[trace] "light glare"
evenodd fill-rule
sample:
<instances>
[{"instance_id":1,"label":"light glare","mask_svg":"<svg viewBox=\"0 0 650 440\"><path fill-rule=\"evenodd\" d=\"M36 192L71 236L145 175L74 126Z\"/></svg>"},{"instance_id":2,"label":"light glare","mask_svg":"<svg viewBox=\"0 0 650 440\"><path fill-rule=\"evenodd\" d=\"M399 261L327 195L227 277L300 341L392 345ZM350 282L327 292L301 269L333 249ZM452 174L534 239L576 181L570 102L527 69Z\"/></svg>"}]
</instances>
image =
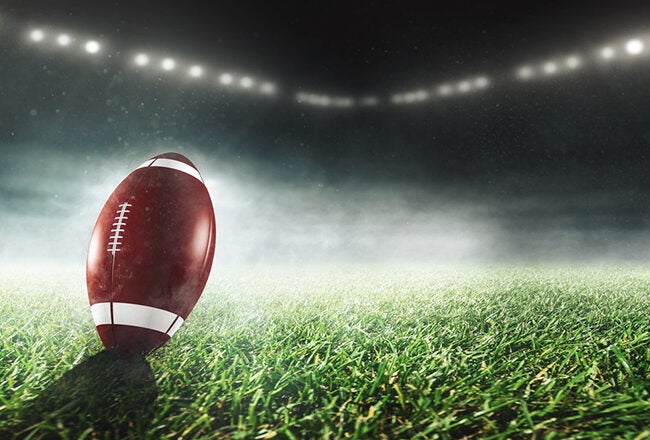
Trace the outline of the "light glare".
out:
<instances>
[{"instance_id":1,"label":"light glare","mask_svg":"<svg viewBox=\"0 0 650 440\"><path fill-rule=\"evenodd\" d=\"M628 41L625 45L625 50L631 55L637 55L644 51L644 45L642 41L638 39L633 39Z\"/></svg>"},{"instance_id":2,"label":"light glare","mask_svg":"<svg viewBox=\"0 0 650 440\"><path fill-rule=\"evenodd\" d=\"M532 67L528 66L523 66L517 70L517 75L519 79L526 80L532 78L534 72L533 71Z\"/></svg>"},{"instance_id":3,"label":"light glare","mask_svg":"<svg viewBox=\"0 0 650 440\"><path fill-rule=\"evenodd\" d=\"M269 82L266 82L260 86L260 89L261 93L266 94L274 94L276 89L274 84Z\"/></svg>"},{"instance_id":4,"label":"light glare","mask_svg":"<svg viewBox=\"0 0 650 440\"><path fill-rule=\"evenodd\" d=\"M362 98L361 103L364 106L374 106L378 104L379 102L378 98L374 96L370 96Z\"/></svg>"},{"instance_id":5,"label":"light glare","mask_svg":"<svg viewBox=\"0 0 650 440\"><path fill-rule=\"evenodd\" d=\"M241 87L245 88L249 88L252 87L253 83L253 80L249 77L243 77L242 79L241 77L240 83Z\"/></svg>"},{"instance_id":6,"label":"light glare","mask_svg":"<svg viewBox=\"0 0 650 440\"><path fill-rule=\"evenodd\" d=\"M59 36L58 34L57 41L58 45L63 46L68 46L71 42L71 38L69 35L65 34L60 34Z\"/></svg>"},{"instance_id":7,"label":"light glare","mask_svg":"<svg viewBox=\"0 0 650 440\"><path fill-rule=\"evenodd\" d=\"M98 53L100 49L100 45L97 41L93 40L89 40L91 41L87 41L84 47L87 53L94 54Z\"/></svg>"},{"instance_id":8,"label":"light glare","mask_svg":"<svg viewBox=\"0 0 650 440\"><path fill-rule=\"evenodd\" d=\"M579 58L576 56L571 56L566 59L566 66L570 69L575 69L579 67L581 62Z\"/></svg>"},{"instance_id":9,"label":"light glare","mask_svg":"<svg viewBox=\"0 0 650 440\"><path fill-rule=\"evenodd\" d=\"M471 83L468 81L462 81L458 83L458 90L463 93L469 92L471 89Z\"/></svg>"},{"instance_id":10,"label":"light glare","mask_svg":"<svg viewBox=\"0 0 650 440\"><path fill-rule=\"evenodd\" d=\"M420 90L416 92L415 93L416 98L420 100L424 100L428 98L429 97L429 93L425 90Z\"/></svg>"},{"instance_id":11,"label":"light glare","mask_svg":"<svg viewBox=\"0 0 650 440\"><path fill-rule=\"evenodd\" d=\"M194 78L197 78L202 76L203 75L203 71L202 67L198 66L192 66L189 71L189 75Z\"/></svg>"},{"instance_id":12,"label":"light glare","mask_svg":"<svg viewBox=\"0 0 650 440\"><path fill-rule=\"evenodd\" d=\"M475 80L474 84L477 88L481 89L486 87L489 85L489 81L488 78L484 77L480 77Z\"/></svg>"},{"instance_id":13,"label":"light glare","mask_svg":"<svg viewBox=\"0 0 650 440\"><path fill-rule=\"evenodd\" d=\"M161 63L161 67L166 71L170 71L176 68L176 63L174 59L170 58L165 58Z\"/></svg>"},{"instance_id":14,"label":"light glare","mask_svg":"<svg viewBox=\"0 0 650 440\"><path fill-rule=\"evenodd\" d=\"M224 73L220 75L219 79L220 83L224 85L228 85L232 84L233 80L234 79L232 75L228 73Z\"/></svg>"},{"instance_id":15,"label":"light glare","mask_svg":"<svg viewBox=\"0 0 650 440\"><path fill-rule=\"evenodd\" d=\"M604 59L610 59L614 57L615 53L614 49L611 47L603 47L600 52L600 56Z\"/></svg>"},{"instance_id":16,"label":"light glare","mask_svg":"<svg viewBox=\"0 0 650 440\"><path fill-rule=\"evenodd\" d=\"M30 35L30 39L35 42L39 42L43 40L45 35L43 31L39 29L34 29L36 30L31 31Z\"/></svg>"},{"instance_id":17,"label":"light glare","mask_svg":"<svg viewBox=\"0 0 650 440\"><path fill-rule=\"evenodd\" d=\"M544 64L543 69L546 74L553 74L557 72L558 68L556 63L554 62L546 62L548 63Z\"/></svg>"},{"instance_id":18,"label":"light glare","mask_svg":"<svg viewBox=\"0 0 650 440\"><path fill-rule=\"evenodd\" d=\"M447 84L442 84L444 85L439 86L437 90L438 94L442 96L449 96L453 91L452 87L451 86Z\"/></svg>"},{"instance_id":19,"label":"light glare","mask_svg":"<svg viewBox=\"0 0 650 440\"><path fill-rule=\"evenodd\" d=\"M333 103L335 105L341 107L350 107L354 106L354 100L351 98L343 97L339 97L341 98L336 98Z\"/></svg>"},{"instance_id":20,"label":"light glare","mask_svg":"<svg viewBox=\"0 0 650 440\"><path fill-rule=\"evenodd\" d=\"M141 66L145 66L149 64L149 58L146 54L142 53L141 54L137 54L134 59L136 65Z\"/></svg>"}]
</instances>

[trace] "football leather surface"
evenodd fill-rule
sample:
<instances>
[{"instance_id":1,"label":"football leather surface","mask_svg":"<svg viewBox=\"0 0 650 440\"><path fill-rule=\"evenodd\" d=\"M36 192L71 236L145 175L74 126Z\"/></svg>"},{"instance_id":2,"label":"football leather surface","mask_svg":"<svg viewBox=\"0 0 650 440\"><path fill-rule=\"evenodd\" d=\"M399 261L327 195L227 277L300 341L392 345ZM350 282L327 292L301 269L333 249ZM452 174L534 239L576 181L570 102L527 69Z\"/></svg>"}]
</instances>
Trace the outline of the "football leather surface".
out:
<instances>
[{"instance_id":1,"label":"football leather surface","mask_svg":"<svg viewBox=\"0 0 650 440\"><path fill-rule=\"evenodd\" d=\"M200 173L191 161L178 153L165 153L148 160L128 175L111 194L100 213L92 233L86 267L88 293L92 316L103 345L107 348L128 354L135 353L147 354L164 344L181 326L197 303L208 279L214 255L216 239L216 224L212 202Z\"/></svg>"}]
</instances>

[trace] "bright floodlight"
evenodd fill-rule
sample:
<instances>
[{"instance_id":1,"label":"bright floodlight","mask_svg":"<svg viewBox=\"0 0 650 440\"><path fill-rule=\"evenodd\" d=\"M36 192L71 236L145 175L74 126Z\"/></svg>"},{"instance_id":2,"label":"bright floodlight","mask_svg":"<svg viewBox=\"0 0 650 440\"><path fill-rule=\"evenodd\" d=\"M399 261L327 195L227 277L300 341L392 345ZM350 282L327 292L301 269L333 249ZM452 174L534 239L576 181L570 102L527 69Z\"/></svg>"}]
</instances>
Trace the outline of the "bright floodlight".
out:
<instances>
[{"instance_id":1,"label":"bright floodlight","mask_svg":"<svg viewBox=\"0 0 650 440\"><path fill-rule=\"evenodd\" d=\"M378 104L379 103L379 99L377 97L373 96L368 96L361 99L361 104L364 106L374 106Z\"/></svg>"},{"instance_id":2,"label":"bright floodlight","mask_svg":"<svg viewBox=\"0 0 650 440\"><path fill-rule=\"evenodd\" d=\"M546 74L554 74L557 72L558 68L557 64L554 62L548 62L544 64L543 69Z\"/></svg>"},{"instance_id":3,"label":"bright floodlight","mask_svg":"<svg viewBox=\"0 0 650 440\"><path fill-rule=\"evenodd\" d=\"M333 104L339 107L350 107L354 106L354 100L351 98L343 97L339 97L334 100Z\"/></svg>"},{"instance_id":4,"label":"bright floodlight","mask_svg":"<svg viewBox=\"0 0 650 440\"><path fill-rule=\"evenodd\" d=\"M523 80L525 80L529 79L533 76L534 72L532 67L528 66L522 66L524 67L520 67L517 71L517 77Z\"/></svg>"},{"instance_id":5,"label":"bright floodlight","mask_svg":"<svg viewBox=\"0 0 650 440\"><path fill-rule=\"evenodd\" d=\"M489 81L487 77L480 77L476 79L475 78L474 84L477 88L481 89L486 87L489 85Z\"/></svg>"},{"instance_id":6,"label":"bright floodlight","mask_svg":"<svg viewBox=\"0 0 650 440\"><path fill-rule=\"evenodd\" d=\"M440 86L439 86L437 90L438 94L441 96L449 96L453 91L452 87L448 84L444 84Z\"/></svg>"},{"instance_id":7,"label":"bright floodlight","mask_svg":"<svg viewBox=\"0 0 650 440\"><path fill-rule=\"evenodd\" d=\"M31 40L35 42L39 42L43 40L45 35L43 31L39 29L35 29L31 31L29 36Z\"/></svg>"},{"instance_id":8,"label":"bright floodlight","mask_svg":"<svg viewBox=\"0 0 650 440\"><path fill-rule=\"evenodd\" d=\"M150 60L148 56L144 53L140 53L135 56L134 61L136 65L140 66L144 66L148 65Z\"/></svg>"},{"instance_id":9,"label":"bright floodlight","mask_svg":"<svg viewBox=\"0 0 650 440\"><path fill-rule=\"evenodd\" d=\"M429 98L429 93L425 90L420 90L413 92L413 97L418 101L423 101Z\"/></svg>"},{"instance_id":10,"label":"bright floodlight","mask_svg":"<svg viewBox=\"0 0 650 440\"><path fill-rule=\"evenodd\" d=\"M71 38L69 35L65 34L60 34L59 36L58 34L57 41L58 45L63 46L68 46L71 42Z\"/></svg>"},{"instance_id":11,"label":"bright floodlight","mask_svg":"<svg viewBox=\"0 0 650 440\"><path fill-rule=\"evenodd\" d=\"M161 68L162 66L163 70L169 71L173 70L176 66L176 63L174 59L170 58L165 58L161 63Z\"/></svg>"},{"instance_id":12,"label":"bright floodlight","mask_svg":"<svg viewBox=\"0 0 650 440\"><path fill-rule=\"evenodd\" d=\"M249 77L243 77L242 79L241 77L240 83L241 87L245 88L249 88L252 87L253 83L253 80Z\"/></svg>"},{"instance_id":13,"label":"bright floodlight","mask_svg":"<svg viewBox=\"0 0 650 440\"><path fill-rule=\"evenodd\" d=\"M94 40L90 40L88 41L87 41L84 47L86 52L91 54L95 54L99 52L100 48L100 44L96 41Z\"/></svg>"},{"instance_id":14,"label":"bright floodlight","mask_svg":"<svg viewBox=\"0 0 650 440\"><path fill-rule=\"evenodd\" d=\"M234 79L232 75L228 73L222 73L219 78L219 82L224 85L231 85Z\"/></svg>"},{"instance_id":15,"label":"bright floodlight","mask_svg":"<svg viewBox=\"0 0 650 440\"><path fill-rule=\"evenodd\" d=\"M269 82L264 82L260 87L260 89L261 93L266 94L274 94L275 92L275 86L274 84Z\"/></svg>"},{"instance_id":16,"label":"bright floodlight","mask_svg":"<svg viewBox=\"0 0 650 440\"><path fill-rule=\"evenodd\" d=\"M608 60L614 57L615 53L614 49L608 46L601 49L600 54L601 58Z\"/></svg>"},{"instance_id":17,"label":"bright floodlight","mask_svg":"<svg viewBox=\"0 0 650 440\"><path fill-rule=\"evenodd\" d=\"M471 83L468 81L462 81L458 83L458 90L463 93L469 92L471 89Z\"/></svg>"},{"instance_id":18,"label":"bright floodlight","mask_svg":"<svg viewBox=\"0 0 650 440\"><path fill-rule=\"evenodd\" d=\"M576 56L571 56L567 58L565 62L567 67L570 69L575 69L579 67L581 62L579 58Z\"/></svg>"},{"instance_id":19,"label":"bright floodlight","mask_svg":"<svg viewBox=\"0 0 650 440\"><path fill-rule=\"evenodd\" d=\"M194 78L197 78L202 76L203 75L203 71L202 67L198 66L192 66L189 70L189 75Z\"/></svg>"},{"instance_id":20,"label":"bright floodlight","mask_svg":"<svg viewBox=\"0 0 650 440\"><path fill-rule=\"evenodd\" d=\"M625 46L625 50L631 55L637 55L644 51L644 46L643 42L637 39L633 39L626 42Z\"/></svg>"}]
</instances>

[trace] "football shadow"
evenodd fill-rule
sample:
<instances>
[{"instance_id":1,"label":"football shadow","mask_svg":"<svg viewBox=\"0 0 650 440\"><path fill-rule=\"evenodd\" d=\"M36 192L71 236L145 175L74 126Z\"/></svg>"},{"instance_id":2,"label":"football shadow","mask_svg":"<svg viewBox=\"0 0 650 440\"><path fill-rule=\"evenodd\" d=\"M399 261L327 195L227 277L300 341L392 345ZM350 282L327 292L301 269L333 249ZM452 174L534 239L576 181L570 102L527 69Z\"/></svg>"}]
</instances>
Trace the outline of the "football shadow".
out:
<instances>
[{"instance_id":1,"label":"football shadow","mask_svg":"<svg viewBox=\"0 0 650 440\"><path fill-rule=\"evenodd\" d=\"M122 356L115 352L105 350L83 361L46 388L21 414L19 424L14 426L13 434L21 437L25 435L34 434L40 438L58 437L62 434L71 438L78 438L83 434L91 438L98 436L104 438L141 437L146 431L154 414L154 403L158 393L153 372L143 356Z\"/></svg>"}]
</instances>

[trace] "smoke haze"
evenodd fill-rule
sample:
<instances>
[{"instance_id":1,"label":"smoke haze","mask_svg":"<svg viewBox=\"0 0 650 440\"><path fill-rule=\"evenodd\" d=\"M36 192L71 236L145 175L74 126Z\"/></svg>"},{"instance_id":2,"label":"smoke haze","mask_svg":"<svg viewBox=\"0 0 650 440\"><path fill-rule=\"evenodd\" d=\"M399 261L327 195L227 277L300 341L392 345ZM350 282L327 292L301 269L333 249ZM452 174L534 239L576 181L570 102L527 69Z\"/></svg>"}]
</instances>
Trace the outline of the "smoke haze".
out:
<instances>
[{"instance_id":1,"label":"smoke haze","mask_svg":"<svg viewBox=\"0 0 650 440\"><path fill-rule=\"evenodd\" d=\"M306 180L286 181L261 164L214 156L190 147L163 147L156 149L134 149L122 154L59 152L31 145L13 149L7 153L0 179L0 223L3 237L0 258L3 263L54 261L83 265L91 231L99 211L112 191L127 174L151 156L175 149L192 159L203 174L215 207L218 234L216 264L282 262L290 263L363 261L374 262L492 263L528 261L632 261L650 257L650 237L643 210L628 212L632 203L615 194L533 196L529 195L500 197L489 191L480 192L453 186L430 188L415 185L350 182L329 185Z\"/></svg>"}]
</instances>

